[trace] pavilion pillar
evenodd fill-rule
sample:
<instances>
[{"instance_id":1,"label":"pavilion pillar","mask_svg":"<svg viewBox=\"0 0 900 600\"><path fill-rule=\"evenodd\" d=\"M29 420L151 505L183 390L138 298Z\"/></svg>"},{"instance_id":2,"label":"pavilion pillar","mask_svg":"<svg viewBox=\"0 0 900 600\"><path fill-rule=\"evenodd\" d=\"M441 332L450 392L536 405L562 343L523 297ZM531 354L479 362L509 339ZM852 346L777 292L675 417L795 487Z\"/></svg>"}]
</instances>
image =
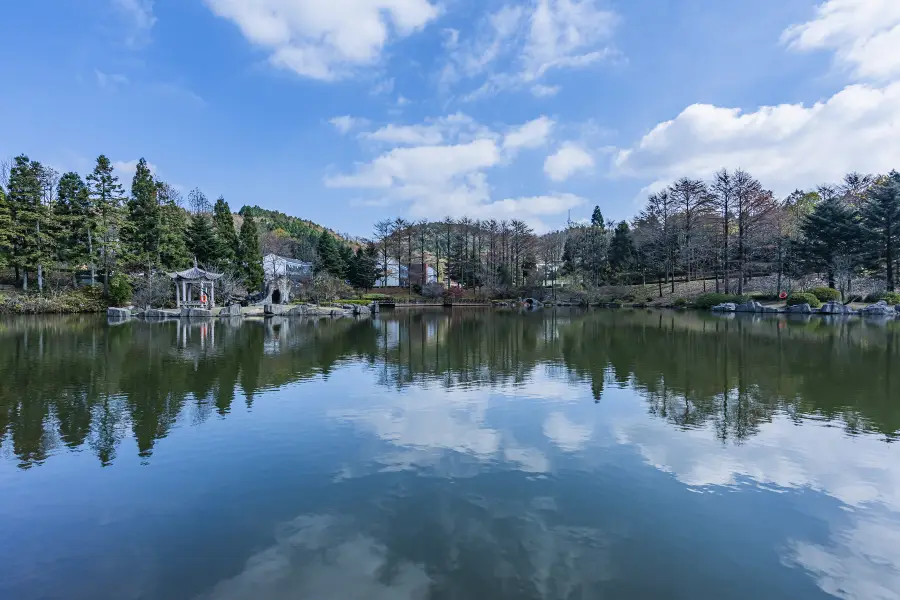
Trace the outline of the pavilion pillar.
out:
<instances>
[{"instance_id":1,"label":"pavilion pillar","mask_svg":"<svg viewBox=\"0 0 900 600\"><path fill-rule=\"evenodd\" d=\"M210 306L209 308L211 309L215 307L215 287L214 282L210 282Z\"/></svg>"},{"instance_id":2,"label":"pavilion pillar","mask_svg":"<svg viewBox=\"0 0 900 600\"><path fill-rule=\"evenodd\" d=\"M181 307L181 297L178 280L175 281L176 295L176 307L179 308Z\"/></svg>"}]
</instances>

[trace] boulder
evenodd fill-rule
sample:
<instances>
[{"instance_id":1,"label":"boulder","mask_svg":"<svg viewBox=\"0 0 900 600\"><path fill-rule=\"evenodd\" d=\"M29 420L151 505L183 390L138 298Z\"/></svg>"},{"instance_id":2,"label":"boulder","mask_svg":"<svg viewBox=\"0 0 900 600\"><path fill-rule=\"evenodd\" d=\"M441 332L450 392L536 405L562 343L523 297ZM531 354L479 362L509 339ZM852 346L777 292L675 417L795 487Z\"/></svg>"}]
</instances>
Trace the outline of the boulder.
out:
<instances>
[{"instance_id":1,"label":"boulder","mask_svg":"<svg viewBox=\"0 0 900 600\"><path fill-rule=\"evenodd\" d=\"M712 310L716 312L735 312L737 307L736 303L723 303L713 307Z\"/></svg>"},{"instance_id":2,"label":"boulder","mask_svg":"<svg viewBox=\"0 0 900 600\"><path fill-rule=\"evenodd\" d=\"M812 314L815 310L808 304L799 304L787 308L787 312L790 314Z\"/></svg>"},{"instance_id":3,"label":"boulder","mask_svg":"<svg viewBox=\"0 0 900 600\"><path fill-rule=\"evenodd\" d=\"M242 313L241 312L241 306L238 304L232 304L228 306L222 307L218 315L218 316L223 318L236 317L240 317Z\"/></svg>"},{"instance_id":4,"label":"boulder","mask_svg":"<svg viewBox=\"0 0 900 600\"><path fill-rule=\"evenodd\" d=\"M160 319L177 318L180 316L180 312L176 310L169 310L161 309L147 308L143 315L147 319Z\"/></svg>"},{"instance_id":5,"label":"boulder","mask_svg":"<svg viewBox=\"0 0 900 600\"><path fill-rule=\"evenodd\" d=\"M763 306L758 302L752 300L745 303L737 305L734 312L759 313L763 312Z\"/></svg>"},{"instance_id":6,"label":"boulder","mask_svg":"<svg viewBox=\"0 0 900 600\"><path fill-rule=\"evenodd\" d=\"M763 313L770 314L777 314L782 313L785 311L783 309L775 307L765 306L764 306L762 310Z\"/></svg>"},{"instance_id":7,"label":"boulder","mask_svg":"<svg viewBox=\"0 0 900 600\"><path fill-rule=\"evenodd\" d=\"M292 316L305 316L307 313L307 306L303 304L290 307L289 314Z\"/></svg>"},{"instance_id":8,"label":"boulder","mask_svg":"<svg viewBox=\"0 0 900 600\"><path fill-rule=\"evenodd\" d=\"M264 313L266 317L274 316L278 316L283 315L289 313L291 307L286 305L280 304L270 304L272 303L264 305Z\"/></svg>"},{"instance_id":9,"label":"boulder","mask_svg":"<svg viewBox=\"0 0 900 600\"><path fill-rule=\"evenodd\" d=\"M179 316L183 318L207 318L212 316L211 310L198 308L193 308L183 307L181 311Z\"/></svg>"},{"instance_id":10,"label":"boulder","mask_svg":"<svg viewBox=\"0 0 900 600\"><path fill-rule=\"evenodd\" d=\"M863 308L861 312L865 316L893 316L897 313L894 308L888 305L886 301L881 301L877 303Z\"/></svg>"},{"instance_id":11,"label":"boulder","mask_svg":"<svg viewBox=\"0 0 900 600\"><path fill-rule=\"evenodd\" d=\"M836 301L826 302L820 309L819 312L823 314L844 315L851 314L851 309L842 303Z\"/></svg>"},{"instance_id":12,"label":"boulder","mask_svg":"<svg viewBox=\"0 0 900 600\"><path fill-rule=\"evenodd\" d=\"M117 320L126 320L131 318L131 312L128 308L123 308L109 307L107 310L107 315L108 319Z\"/></svg>"},{"instance_id":13,"label":"boulder","mask_svg":"<svg viewBox=\"0 0 900 600\"><path fill-rule=\"evenodd\" d=\"M896 313L900 314L900 304L897 305L896 304L894 308Z\"/></svg>"},{"instance_id":14,"label":"boulder","mask_svg":"<svg viewBox=\"0 0 900 600\"><path fill-rule=\"evenodd\" d=\"M370 314L370 309L366 306L359 305L354 307L353 313L354 315L367 316Z\"/></svg>"}]
</instances>

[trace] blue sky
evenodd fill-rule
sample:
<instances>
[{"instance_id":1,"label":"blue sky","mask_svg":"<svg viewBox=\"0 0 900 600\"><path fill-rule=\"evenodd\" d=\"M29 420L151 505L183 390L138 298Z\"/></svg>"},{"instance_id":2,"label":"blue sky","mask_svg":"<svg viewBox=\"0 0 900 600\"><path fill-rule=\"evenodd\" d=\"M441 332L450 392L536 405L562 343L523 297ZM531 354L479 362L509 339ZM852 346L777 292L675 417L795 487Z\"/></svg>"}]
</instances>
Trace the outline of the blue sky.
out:
<instances>
[{"instance_id":1,"label":"blue sky","mask_svg":"<svg viewBox=\"0 0 900 600\"><path fill-rule=\"evenodd\" d=\"M720 167L747 168L778 194L835 180L848 171L883 172L900 165L900 4L894 0L757 0L753 2L697 0L50 0L7 3L0 46L0 109L6 117L0 127L0 157L25 153L62 171L89 172L98 153L109 155L127 179L130 165L145 156L161 178L186 190L199 186L210 198L223 194L234 209L256 203L357 235L369 235L373 221L389 216L440 218L445 215L525 219L541 231L587 216L596 203L608 218L631 218L645 193L683 175L707 177Z\"/></svg>"}]
</instances>

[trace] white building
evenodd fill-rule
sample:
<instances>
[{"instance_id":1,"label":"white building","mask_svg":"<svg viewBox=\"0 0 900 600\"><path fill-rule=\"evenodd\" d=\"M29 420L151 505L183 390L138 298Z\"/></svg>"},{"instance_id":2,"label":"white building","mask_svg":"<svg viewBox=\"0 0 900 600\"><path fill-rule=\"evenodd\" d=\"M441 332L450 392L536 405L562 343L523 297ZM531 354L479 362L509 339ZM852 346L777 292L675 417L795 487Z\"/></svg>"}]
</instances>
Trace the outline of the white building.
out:
<instances>
[{"instance_id":1,"label":"white building","mask_svg":"<svg viewBox=\"0 0 900 600\"><path fill-rule=\"evenodd\" d=\"M412 263L411 265L401 264L395 259L388 259L387 265L381 260L378 261L378 268L381 272L381 276L376 280L375 287L408 287L410 276L412 279L412 283L421 285L437 282L437 272L435 268L426 264L425 276L423 279L421 263Z\"/></svg>"},{"instance_id":2,"label":"white building","mask_svg":"<svg viewBox=\"0 0 900 600\"><path fill-rule=\"evenodd\" d=\"M293 281L305 281L311 278L313 274L313 265L312 263L284 257L273 254L268 254L263 259L263 268L266 280L270 281L280 277L286 277Z\"/></svg>"}]
</instances>

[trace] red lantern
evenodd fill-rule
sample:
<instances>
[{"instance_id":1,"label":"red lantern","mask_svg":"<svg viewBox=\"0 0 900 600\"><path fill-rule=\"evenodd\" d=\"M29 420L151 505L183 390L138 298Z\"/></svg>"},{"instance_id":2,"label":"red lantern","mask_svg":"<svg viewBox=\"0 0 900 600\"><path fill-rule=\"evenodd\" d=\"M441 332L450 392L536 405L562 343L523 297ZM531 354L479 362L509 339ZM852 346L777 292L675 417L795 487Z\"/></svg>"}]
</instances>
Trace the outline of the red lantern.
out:
<instances>
[{"instance_id":1,"label":"red lantern","mask_svg":"<svg viewBox=\"0 0 900 600\"><path fill-rule=\"evenodd\" d=\"M786 299L788 295L787 292L783 291L782 290L779 294L779 299L784 300Z\"/></svg>"}]
</instances>

